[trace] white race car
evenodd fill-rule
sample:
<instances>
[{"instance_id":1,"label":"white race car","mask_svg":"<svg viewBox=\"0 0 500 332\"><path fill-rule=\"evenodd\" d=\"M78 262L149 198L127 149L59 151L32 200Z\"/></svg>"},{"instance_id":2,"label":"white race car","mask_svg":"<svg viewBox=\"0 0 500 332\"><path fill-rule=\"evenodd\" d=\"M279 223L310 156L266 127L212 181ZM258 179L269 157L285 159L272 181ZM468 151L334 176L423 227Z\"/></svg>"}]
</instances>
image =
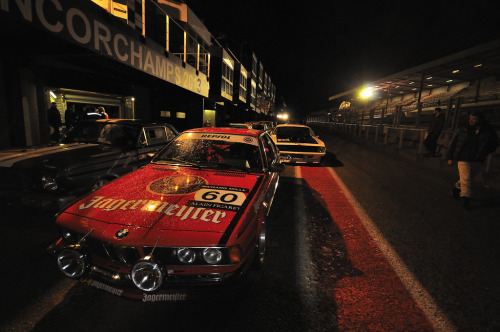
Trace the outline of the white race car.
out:
<instances>
[{"instance_id":1,"label":"white race car","mask_svg":"<svg viewBox=\"0 0 500 332\"><path fill-rule=\"evenodd\" d=\"M318 138L310 127L304 125L288 124L276 126L275 134L272 137L279 149L281 162L294 163L321 163L325 156L326 150L324 142Z\"/></svg>"}]
</instances>

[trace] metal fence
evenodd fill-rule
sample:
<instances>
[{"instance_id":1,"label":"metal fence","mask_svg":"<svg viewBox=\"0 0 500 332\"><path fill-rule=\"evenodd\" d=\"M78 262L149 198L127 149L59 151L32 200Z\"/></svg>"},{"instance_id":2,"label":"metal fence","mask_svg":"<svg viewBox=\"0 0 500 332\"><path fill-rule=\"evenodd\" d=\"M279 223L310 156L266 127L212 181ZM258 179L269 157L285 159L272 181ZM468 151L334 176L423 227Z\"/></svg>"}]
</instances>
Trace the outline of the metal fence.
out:
<instances>
[{"instance_id":1,"label":"metal fence","mask_svg":"<svg viewBox=\"0 0 500 332\"><path fill-rule=\"evenodd\" d=\"M343 123L323 122L313 122L313 126L319 126L326 130L333 135L337 135L346 139L360 141L392 147L401 150L406 150L414 154L417 159L425 156L426 152L424 142L427 135L427 128L418 128L407 126L367 125ZM436 154L440 159L445 160L447 150L453 138L455 130L445 129L438 138ZM485 164L485 171L488 172L496 171L500 172L500 147L496 152L489 155Z\"/></svg>"}]
</instances>

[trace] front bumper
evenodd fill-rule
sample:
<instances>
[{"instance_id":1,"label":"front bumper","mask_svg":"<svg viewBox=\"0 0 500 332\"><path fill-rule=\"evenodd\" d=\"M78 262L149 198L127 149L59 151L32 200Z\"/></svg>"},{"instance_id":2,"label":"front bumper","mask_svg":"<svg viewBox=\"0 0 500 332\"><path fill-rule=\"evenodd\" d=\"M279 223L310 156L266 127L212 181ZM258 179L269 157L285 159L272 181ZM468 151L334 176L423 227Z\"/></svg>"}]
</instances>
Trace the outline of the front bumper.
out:
<instances>
[{"instance_id":1,"label":"front bumper","mask_svg":"<svg viewBox=\"0 0 500 332\"><path fill-rule=\"evenodd\" d=\"M324 153L300 153L282 152L280 155L280 161L283 163L321 163L325 155Z\"/></svg>"},{"instance_id":2,"label":"front bumper","mask_svg":"<svg viewBox=\"0 0 500 332\"><path fill-rule=\"evenodd\" d=\"M146 302L173 301L181 301L219 296L230 296L238 292L243 280L250 270L253 260L253 252L242 264L237 267L219 266L210 266L208 270L198 266L164 266L166 271L161 288L153 292L146 292L137 288L132 281L131 273L132 267L128 265L97 256L91 256L89 265L84 274L79 279L87 285L103 290L118 296ZM61 240L46 248L50 255L57 256L60 251L66 247Z\"/></svg>"}]
</instances>

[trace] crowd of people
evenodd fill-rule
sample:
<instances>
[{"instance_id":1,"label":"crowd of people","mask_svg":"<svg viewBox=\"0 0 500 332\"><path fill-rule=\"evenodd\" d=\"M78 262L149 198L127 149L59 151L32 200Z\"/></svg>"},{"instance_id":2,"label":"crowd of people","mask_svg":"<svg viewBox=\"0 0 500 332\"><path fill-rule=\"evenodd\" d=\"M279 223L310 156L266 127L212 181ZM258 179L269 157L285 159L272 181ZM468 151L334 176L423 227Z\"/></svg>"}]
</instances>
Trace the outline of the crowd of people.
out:
<instances>
[{"instance_id":1,"label":"crowd of people","mask_svg":"<svg viewBox=\"0 0 500 332\"><path fill-rule=\"evenodd\" d=\"M77 110L75 104L71 104L64 112L64 123L66 132L71 130L80 120L93 119L109 119L109 116L106 112L105 108L102 106L96 108L93 106L87 106ZM63 123L61 113L57 107L57 102L52 102L50 107L47 111L47 120L49 128L49 136L51 143L56 143L60 141L62 132Z\"/></svg>"}]
</instances>

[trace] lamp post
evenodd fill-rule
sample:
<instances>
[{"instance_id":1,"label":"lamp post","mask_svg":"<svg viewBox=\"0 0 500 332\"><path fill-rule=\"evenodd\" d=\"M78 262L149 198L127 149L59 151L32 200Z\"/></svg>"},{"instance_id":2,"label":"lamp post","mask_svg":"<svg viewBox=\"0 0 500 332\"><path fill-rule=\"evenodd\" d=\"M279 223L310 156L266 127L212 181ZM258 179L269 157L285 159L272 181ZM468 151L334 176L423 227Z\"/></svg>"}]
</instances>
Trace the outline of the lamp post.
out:
<instances>
[{"instance_id":1,"label":"lamp post","mask_svg":"<svg viewBox=\"0 0 500 332\"><path fill-rule=\"evenodd\" d=\"M365 103L365 107L361 118L361 125L363 125L363 121L364 115L367 111L367 103L369 99L373 96L373 87L369 86L362 90L360 94L361 98L364 99Z\"/></svg>"}]
</instances>

